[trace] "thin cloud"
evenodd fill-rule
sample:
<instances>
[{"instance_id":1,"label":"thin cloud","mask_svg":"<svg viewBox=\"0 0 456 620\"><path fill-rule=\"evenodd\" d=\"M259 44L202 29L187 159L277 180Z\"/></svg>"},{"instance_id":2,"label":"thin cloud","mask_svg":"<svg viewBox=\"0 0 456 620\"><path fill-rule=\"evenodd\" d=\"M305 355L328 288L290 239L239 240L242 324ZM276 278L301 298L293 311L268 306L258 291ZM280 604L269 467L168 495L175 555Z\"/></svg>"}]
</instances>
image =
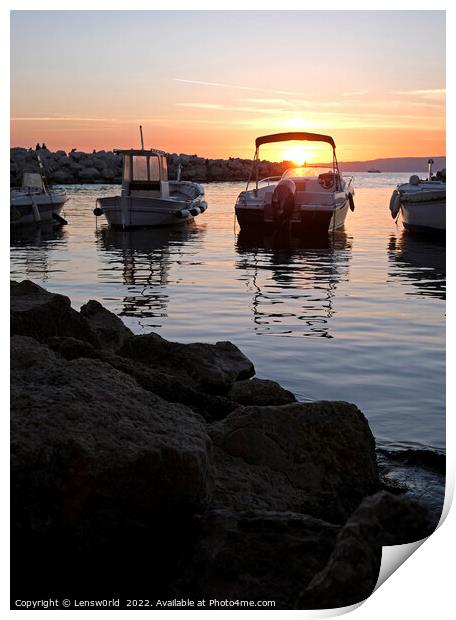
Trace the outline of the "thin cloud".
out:
<instances>
[{"instance_id":1,"label":"thin cloud","mask_svg":"<svg viewBox=\"0 0 456 620\"><path fill-rule=\"evenodd\" d=\"M295 105L295 102L293 101L277 98L247 98L240 100L245 102L250 103L269 105L281 105L290 106Z\"/></svg>"},{"instance_id":2,"label":"thin cloud","mask_svg":"<svg viewBox=\"0 0 456 620\"><path fill-rule=\"evenodd\" d=\"M299 93L294 91L288 91L245 86L239 85L229 84L223 83L202 81L177 78L173 78L175 81L185 83L208 86L226 88L236 89L260 92L264 92L280 94L293 95L299 95Z\"/></svg>"},{"instance_id":3,"label":"thin cloud","mask_svg":"<svg viewBox=\"0 0 456 620\"><path fill-rule=\"evenodd\" d=\"M411 90L397 91L393 91L393 94L408 95L419 95L423 96L434 95L443 95L446 93L446 89L442 88L440 89L425 89Z\"/></svg>"},{"instance_id":4,"label":"thin cloud","mask_svg":"<svg viewBox=\"0 0 456 620\"><path fill-rule=\"evenodd\" d=\"M342 96L360 96L367 95L369 91L365 90L360 90L358 91L354 91L346 92L342 93Z\"/></svg>"},{"instance_id":5,"label":"thin cloud","mask_svg":"<svg viewBox=\"0 0 456 620\"><path fill-rule=\"evenodd\" d=\"M175 104L176 106L203 109L210 109L217 110L253 113L257 114L265 111L261 108L255 108L243 106L233 106L218 104L201 103L197 102L193 103L189 102L178 102ZM284 113L289 112L280 108L274 109L270 108L266 111L276 113Z\"/></svg>"},{"instance_id":6,"label":"thin cloud","mask_svg":"<svg viewBox=\"0 0 456 620\"><path fill-rule=\"evenodd\" d=\"M48 121L71 122L128 122L128 119L110 118L103 118L81 117L55 116L44 116L42 117L11 117L11 121L26 121L41 122Z\"/></svg>"},{"instance_id":7,"label":"thin cloud","mask_svg":"<svg viewBox=\"0 0 456 620\"><path fill-rule=\"evenodd\" d=\"M200 103L188 103L182 102L184 103L176 103L177 106L186 107L198 108L205 109L225 109L223 108L225 107L220 104Z\"/></svg>"}]
</instances>

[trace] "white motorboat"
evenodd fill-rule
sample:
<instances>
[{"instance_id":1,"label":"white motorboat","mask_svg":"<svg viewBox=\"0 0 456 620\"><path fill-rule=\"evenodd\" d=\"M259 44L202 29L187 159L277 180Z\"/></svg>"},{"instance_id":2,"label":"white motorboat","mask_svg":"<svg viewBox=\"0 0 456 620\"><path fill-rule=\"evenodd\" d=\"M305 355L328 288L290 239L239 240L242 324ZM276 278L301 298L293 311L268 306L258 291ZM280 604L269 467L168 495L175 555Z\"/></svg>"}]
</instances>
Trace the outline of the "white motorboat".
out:
<instances>
[{"instance_id":1,"label":"white motorboat","mask_svg":"<svg viewBox=\"0 0 456 620\"><path fill-rule=\"evenodd\" d=\"M335 144L333 138L326 135L298 132L269 135L257 138L255 143L256 147L252 170L246 189L239 194L235 207L236 217L242 230L263 228L275 230L287 229L294 234L306 235L327 233L343 226L349 208L354 211L354 193L352 176L344 179L340 174L335 151ZM331 170L323 171L319 168L303 167L289 169L280 177L271 177L259 180L259 148L262 144L292 140L299 141L316 141L329 143L332 148L333 161ZM249 184L255 178L255 187L249 191Z\"/></svg>"},{"instance_id":2,"label":"white motorboat","mask_svg":"<svg viewBox=\"0 0 456 620\"><path fill-rule=\"evenodd\" d=\"M10 221L11 225L38 224L52 221L53 220L61 224L67 223L61 215L62 208L67 200L66 192L63 189L49 188L44 172L44 168L41 161L37 155L41 172L25 172L23 176L21 188L11 190L10 199Z\"/></svg>"},{"instance_id":3,"label":"white motorboat","mask_svg":"<svg viewBox=\"0 0 456 620\"><path fill-rule=\"evenodd\" d=\"M413 232L444 235L446 231L446 170L439 171L434 177L432 173L433 160L428 161L429 167L428 179L422 180L416 175L411 176L408 183L401 184L394 190L390 200L390 213L395 220L401 212L404 228Z\"/></svg>"},{"instance_id":4,"label":"white motorboat","mask_svg":"<svg viewBox=\"0 0 456 620\"><path fill-rule=\"evenodd\" d=\"M122 195L98 199L94 212L96 216L104 215L111 226L125 229L141 227L160 227L187 224L208 208L204 196L204 188L198 183L178 180L168 181L166 152L154 149L146 150L142 148L138 150L115 150L123 159ZM142 133L141 140L143 146Z\"/></svg>"}]
</instances>

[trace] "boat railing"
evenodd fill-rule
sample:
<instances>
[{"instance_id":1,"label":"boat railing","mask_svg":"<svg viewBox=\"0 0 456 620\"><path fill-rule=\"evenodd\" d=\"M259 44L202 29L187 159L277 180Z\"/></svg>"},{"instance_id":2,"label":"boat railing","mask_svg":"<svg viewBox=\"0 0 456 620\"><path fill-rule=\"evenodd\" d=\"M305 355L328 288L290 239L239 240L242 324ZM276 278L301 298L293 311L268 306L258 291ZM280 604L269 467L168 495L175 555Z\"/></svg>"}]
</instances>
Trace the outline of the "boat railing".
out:
<instances>
[{"instance_id":1,"label":"boat railing","mask_svg":"<svg viewBox=\"0 0 456 620\"><path fill-rule=\"evenodd\" d=\"M271 183L275 183L278 182L281 178L281 176L269 176L271 177L267 177L258 181L258 185L262 184L266 184L268 187Z\"/></svg>"}]
</instances>

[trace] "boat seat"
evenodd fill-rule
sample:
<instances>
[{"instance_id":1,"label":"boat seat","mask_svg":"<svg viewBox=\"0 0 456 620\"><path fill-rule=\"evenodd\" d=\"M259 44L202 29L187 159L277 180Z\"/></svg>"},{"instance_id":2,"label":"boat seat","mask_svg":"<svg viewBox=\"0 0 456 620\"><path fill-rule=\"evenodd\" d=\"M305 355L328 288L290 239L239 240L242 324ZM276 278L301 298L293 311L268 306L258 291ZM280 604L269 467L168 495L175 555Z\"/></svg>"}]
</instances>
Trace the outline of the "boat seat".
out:
<instances>
[{"instance_id":1,"label":"boat seat","mask_svg":"<svg viewBox=\"0 0 456 620\"><path fill-rule=\"evenodd\" d=\"M317 204L326 205L330 206L334 204L334 196L332 192L320 191L321 192L311 191L297 191L295 199L298 204Z\"/></svg>"},{"instance_id":2,"label":"boat seat","mask_svg":"<svg viewBox=\"0 0 456 620\"><path fill-rule=\"evenodd\" d=\"M160 198L161 194L160 189L156 190L152 190L148 189L147 191L143 191L139 190L130 191L129 195L133 197L141 198Z\"/></svg>"},{"instance_id":3,"label":"boat seat","mask_svg":"<svg viewBox=\"0 0 456 620\"><path fill-rule=\"evenodd\" d=\"M266 204L271 204L272 202L272 198L274 190L274 187L269 188L269 186L264 192L263 197L265 205Z\"/></svg>"},{"instance_id":4,"label":"boat seat","mask_svg":"<svg viewBox=\"0 0 456 620\"><path fill-rule=\"evenodd\" d=\"M133 191L147 191L156 190L160 191L160 181L130 181L129 185L130 193Z\"/></svg>"}]
</instances>

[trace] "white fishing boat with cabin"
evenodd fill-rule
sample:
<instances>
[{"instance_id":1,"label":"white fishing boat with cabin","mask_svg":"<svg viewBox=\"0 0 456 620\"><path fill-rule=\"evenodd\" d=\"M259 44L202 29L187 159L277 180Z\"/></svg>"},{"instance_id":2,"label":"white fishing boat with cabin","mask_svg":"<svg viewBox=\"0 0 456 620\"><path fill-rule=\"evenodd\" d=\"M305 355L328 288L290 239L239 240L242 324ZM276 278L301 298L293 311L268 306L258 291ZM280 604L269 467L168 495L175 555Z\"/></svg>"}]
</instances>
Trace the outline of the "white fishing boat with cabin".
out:
<instances>
[{"instance_id":1,"label":"white fishing boat with cabin","mask_svg":"<svg viewBox=\"0 0 456 620\"><path fill-rule=\"evenodd\" d=\"M107 197L98 199L94 212L96 216L104 215L111 226L124 229L144 227L162 227L188 224L207 209L207 204L204 198L204 188L199 183L179 180L169 181L168 175L166 152L155 149L145 150L141 129L141 149L118 150L114 151L123 157L122 191L120 196Z\"/></svg>"},{"instance_id":2,"label":"white fishing boat with cabin","mask_svg":"<svg viewBox=\"0 0 456 620\"><path fill-rule=\"evenodd\" d=\"M276 231L288 229L294 234L306 235L311 234L324 234L342 227L349 209L354 210L354 190L352 177L343 178L339 169L335 151L335 144L332 136L302 132L289 132L258 137L255 143L256 147L252 170L246 189L239 194L235 207L236 217L242 230L257 230L263 228ZM327 142L332 148L332 168L324 171L318 168L299 167L286 170L281 177L271 177L259 180L259 147L264 144L291 140L296 141L306 141ZM249 191L251 180L255 179L255 187Z\"/></svg>"}]
</instances>

